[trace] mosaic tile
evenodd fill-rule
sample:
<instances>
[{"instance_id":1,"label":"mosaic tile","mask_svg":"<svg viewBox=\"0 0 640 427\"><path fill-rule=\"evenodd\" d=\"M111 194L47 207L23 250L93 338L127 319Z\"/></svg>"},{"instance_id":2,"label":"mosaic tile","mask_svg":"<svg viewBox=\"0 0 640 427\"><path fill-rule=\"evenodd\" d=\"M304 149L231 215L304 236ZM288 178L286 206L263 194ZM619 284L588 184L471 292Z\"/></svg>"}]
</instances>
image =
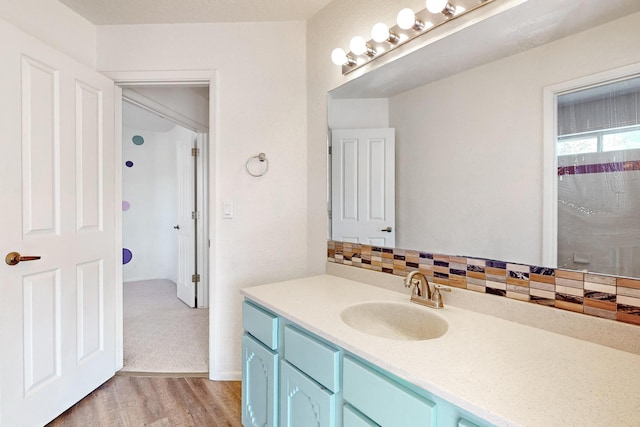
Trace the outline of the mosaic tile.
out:
<instances>
[{"instance_id":1,"label":"mosaic tile","mask_svg":"<svg viewBox=\"0 0 640 427\"><path fill-rule=\"evenodd\" d=\"M485 293L494 295L503 296L503 297L506 296L506 290L498 289L487 286L485 290Z\"/></svg>"},{"instance_id":2,"label":"mosaic tile","mask_svg":"<svg viewBox=\"0 0 640 427\"><path fill-rule=\"evenodd\" d=\"M580 272L564 270L556 270L555 275L557 281L557 278L561 278L574 280L579 281L584 281L584 273Z\"/></svg>"},{"instance_id":3,"label":"mosaic tile","mask_svg":"<svg viewBox=\"0 0 640 427\"><path fill-rule=\"evenodd\" d=\"M486 263L486 261L481 259L467 258L467 264L468 266L472 266L485 267Z\"/></svg>"},{"instance_id":4,"label":"mosaic tile","mask_svg":"<svg viewBox=\"0 0 640 427\"><path fill-rule=\"evenodd\" d=\"M488 288L497 289L501 290L506 291L506 283L497 282L489 280L486 280L486 287ZM489 293L488 289L487 288L487 293Z\"/></svg>"},{"instance_id":5,"label":"mosaic tile","mask_svg":"<svg viewBox=\"0 0 640 427\"><path fill-rule=\"evenodd\" d=\"M567 294L556 292L556 301L560 301L569 303L578 304L582 305L583 301L583 297L574 295Z\"/></svg>"},{"instance_id":6,"label":"mosaic tile","mask_svg":"<svg viewBox=\"0 0 640 427\"><path fill-rule=\"evenodd\" d=\"M530 302L536 304L568 310L636 325L640 326L640 280L574 271L508 263L502 261L435 254L410 250L387 248L343 242L329 241L327 245L327 260L334 263L401 276L405 276L408 271L419 270L433 283L461 288Z\"/></svg>"},{"instance_id":7,"label":"mosaic tile","mask_svg":"<svg viewBox=\"0 0 640 427\"><path fill-rule=\"evenodd\" d=\"M484 293L486 292L486 288L484 285L480 285L469 283L469 278L467 278L467 289L472 291Z\"/></svg>"},{"instance_id":8,"label":"mosaic tile","mask_svg":"<svg viewBox=\"0 0 640 427\"><path fill-rule=\"evenodd\" d=\"M603 318L614 320L616 320L617 314L615 310L611 311L585 305L583 308L584 309L584 313L590 315Z\"/></svg>"},{"instance_id":9,"label":"mosaic tile","mask_svg":"<svg viewBox=\"0 0 640 427\"><path fill-rule=\"evenodd\" d=\"M584 297L584 293L583 289L579 289L577 288L564 286L556 285L555 289L557 294L562 294L580 297Z\"/></svg>"},{"instance_id":10,"label":"mosaic tile","mask_svg":"<svg viewBox=\"0 0 640 427\"><path fill-rule=\"evenodd\" d=\"M618 305L620 305L631 306L636 308L640 308L640 298L635 298L622 295L617 295L617 301Z\"/></svg>"},{"instance_id":11,"label":"mosaic tile","mask_svg":"<svg viewBox=\"0 0 640 427\"><path fill-rule=\"evenodd\" d=\"M486 280L489 281L502 283L506 283L506 276L502 275L486 274Z\"/></svg>"},{"instance_id":12,"label":"mosaic tile","mask_svg":"<svg viewBox=\"0 0 640 427\"><path fill-rule=\"evenodd\" d=\"M529 290L531 296L546 299L555 299L555 291L543 290L533 288Z\"/></svg>"},{"instance_id":13,"label":"mosaic tile","mask_svg":"<svg viewBox=\"0 0 640 427\"><path fill-rule=\"evenodd\" d=\"M506 270L507 263L505 262L493 260L486 260L486 267L491 268Z\"/></svg>"},{"instance_id":14,"label":"mosaic tile","mask_svg":"<svg viewBox=\"0 0 640 427\"><path fill-rule=\"evenodd\" d=\"M588 282L584 281L584 287L585 291L593 291L607 293L615 294L616 292L616 288L615 283L612 287L611 285L594 282Z\"/></svg>"},{"instance_id":15,"label":"mosaic tile","mask_svg":"<svg viewBox=\"0 0 640 427\"><path fill-rule=\"evenodd\" d=\"M570 287L572 288L583 289L584 287L584 282L576 280L568 279L566 278L556 277L556 286Z\"/></svg>"},{"instance_id":16,"label":"mosaic tile","mask_svg":"<svg viewBox=\"0 0 640 427\"><path fill-rule=\"evenodd\" d=\"M529 284L531 289L536 289L546 291L555 292L555 284L551 283L543 283L535 281L530 281Z\"/></svg>"},{"instance_id":17,"label":"mosaic tile","mask_svg":"<svg viewBox=\"0 0 640 427\"><path fill-rule=\"evenodd\" d=\"M583 313L583 305L580 303L574 303L556 299L554 306L557 308L576 312L581 313Z\"/></svg>"},{"instance_id":18,"label":"mosaic tile","mask_svg":"<svg viewBox=\"0 0 640 427\"><path fill-rule=\"evenodd\" d=\"M534 266L530 266L530 273L533 274L545 276L555 276L555 269L544 267Z\"/></svg>"},{"instance_id":19,"label":"mosaic tile","mask_svg":"<svg viewBox=\"0 0 640 427\"><path fill-rule=\"evenodd\" d=\"M508 263L506 269L512 272L526 273L527 277L530 272L530 267L525 265L515 264Z\"/></svg>"},{"instance_id":20,"label":"mosaic tile","mask_svg":"<svg viewBox=\"0 0 640 427\"><path fill-rule=\"evenodd\" d=\"M549 299L532 295L530 295L530 302L533 303L540 305L551 307L555 307L555 299Z\"/></svg>"},{"instance_id":21,"label":"mosaic tile","mask_svg":"<svg viewBox=\"0 0 640 427\"><path fill-rule=\"evenodd\" d=\"M461 270L466 272L467 268L467 264L465 263L450 262L449 264L449 268L453 270Z\"/></svg>"},{"instance_id":22,"label":"mosaic tile","mask_svg":"<svg viewBox=\"0 0 640 427\"><path fill-rule=\"evenodd\" d=\"M616 278L611 276L606 276L587 273L584 278L585 283L588 282L592 283L596 283L606 285L610 285L615 286L616 284Z\"/></svg>"},{"instance_id":23,"label":"mosaic tile","mask_svg":"<svg viewBox=\"0 0 640 427\"><path fill-rule=\"evenodd\" d=\"M637 298L640 298L640 289L628 288L622 287L618 287L617 290L617 294L619 295Z\"/></svg>"},{"instance_id":24,"label":"mosaic tile","mask_svg":"<svg viewBox=\"0 0 640 427\"><path fill-rule=\"evenodd\" d=\"M487 266L485 269L485 273L488 275L497 276L501 276L506 278L506 270Z\"/></svg>"},{"instance_id":25,"label":"mosaic tile","mask_svg":"<svg viewBox=\"0 0 640 427\"><path fill-rule=\"evenodd\" d=\"M535 274L531 273L530 276L530 280L533 281L541 283L555 284L555 276L545 275Z\"/></svg>"},{"instance_id":26,"label":"mosaic tile","mask_svg":"<svg viewBox=\"0 0 640 427\"><path fill-rule=\"evenodd\" d=\"M471 285L480 286L484 288L486 285L486 281L483 279L479 279L472 277L467 276L466 279L468 285Z\"/></svg>"},{"instance_id":27,"label":"mosaic tile","mask_svg":"<svg viewBox=\"0 0 640 427\"><path fill-rule=\"evenodd\" d=\"M516 299L516 300L525 301L529 301L530 297L528 293L523 293L507 290L506 295L507 298Z\"/></svg>"},{"instance_id":28,"label":"mosaic tile","mask_svg":"<svg viewBox=\"0 0 640 427\"><path fill-rule=\"evenodd\" d=\"M615 301L600 300L596 299L585 298L583 303L585 308L588 307L595 308L603 310L614 311L614 312L618 309Z\"/></svg>"},{"instance_id":29,"label":"mosaic tile","mask_svg":"<svg viewBox=\"0 0 640 427\"><path fill-rule=\"evenodd\" d=\"M529 280L524 280L511 277L507 277L506 280L507 285L512 285L525 288L526 289L528 289L530 284Z\"/></svg>"},{"instance_id":30,"label":"mosaic tile","mask_svg":"<svg viewBox=\"0 0 640 427\"><path fill-rule=\"evenodd\" d=\"M449 277L449 285L454 287L466 289L467 288L467 284L466 277L463 276L451 275Z\"/></svg>"},{"instance_id":31,"label":"mosaic tile","mask_svg":"<svg viewBox=\"0 0 640 427\"><path fill-rule=\"evenodd\" d=\"M640 280L629 279L625 278L617 278L617 286L622 287L632 288L636 289L640 289Z\"/></svg>"}]
</instances>

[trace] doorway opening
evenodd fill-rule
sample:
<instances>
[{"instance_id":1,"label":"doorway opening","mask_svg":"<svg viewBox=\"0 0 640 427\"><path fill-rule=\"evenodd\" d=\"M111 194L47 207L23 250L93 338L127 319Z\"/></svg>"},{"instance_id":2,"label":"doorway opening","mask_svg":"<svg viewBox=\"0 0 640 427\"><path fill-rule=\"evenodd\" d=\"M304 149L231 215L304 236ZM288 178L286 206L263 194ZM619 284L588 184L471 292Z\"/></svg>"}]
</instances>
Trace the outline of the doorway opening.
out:
<instances>
[{"instance_id":1,"label":"doorway opening","mask_svg":"<svg viewBox=\"0 0 640 427\"><path fill-rule=\"evenodd\" d=\"M123 372L206 374L209 370L209 321L206 272L207 229L205 192L207 171L205 158L208 139L209 85L163 85L126 86L122 90L122 225L123 267Z\"/></svg>"}]
</instances>

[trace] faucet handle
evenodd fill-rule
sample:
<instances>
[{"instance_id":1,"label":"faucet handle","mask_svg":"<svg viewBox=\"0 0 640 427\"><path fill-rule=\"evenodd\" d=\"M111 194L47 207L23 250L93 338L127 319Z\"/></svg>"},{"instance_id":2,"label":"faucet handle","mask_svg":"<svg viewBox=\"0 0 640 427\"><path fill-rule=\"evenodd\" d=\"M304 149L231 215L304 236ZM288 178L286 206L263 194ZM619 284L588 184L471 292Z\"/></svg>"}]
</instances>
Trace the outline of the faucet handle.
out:
<instances>
[{"instance_id":1,"label":"faucet handle","mask_svg":"<svg viewBox=\"0 0 640 427\"><path fill-rule=\"evenodd\" d=\"M442 298L440 291L442 291L451 292L451 288L442 286L440 285L434 284L434 291L432 296L432 300L436 307L437 308L443 308L444 306Z\"/></svg>"}]
</instances>

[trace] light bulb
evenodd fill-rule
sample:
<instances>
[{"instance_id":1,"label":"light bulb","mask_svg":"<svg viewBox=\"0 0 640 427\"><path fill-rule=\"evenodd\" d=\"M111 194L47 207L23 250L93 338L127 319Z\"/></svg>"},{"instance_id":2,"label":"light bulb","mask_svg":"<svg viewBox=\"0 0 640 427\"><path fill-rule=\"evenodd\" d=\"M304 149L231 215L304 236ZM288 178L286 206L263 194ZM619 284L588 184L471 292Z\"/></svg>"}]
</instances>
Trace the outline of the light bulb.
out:
<instances>
[{"instance_id":1,"label":"light bulb","mask_svg":"<svg viewBox=\"0 0 640 427\"><path fill-rule=\"evenodd\" d=\"M422 31L424 28L424 23L417 18L413 11L409 8L405 8L398 13L397 20L398 27L405 30L412 29L416 31Z\"/></svg>"},{"instance_id":2,"label":"light bulb","mask_svg":"<svg viewBox=\"0 0 640 427\"><path fill-rule=\"evenodd\" d=\"M456 12L456 8L451 5L447 0L426 0L426 7L429 12L436 14L441 13L447 16L453 16Z\"/></svg>"},{"instance_id":3,"label":"light bulb","mask_svg":"<svg viewBox=\"0 0 640 427\"><path fill-rule=\"evenodd\" d=\"M415 25L416 21L415 15L411 8L405 8L400 11L397 16L397 23L400 28L406 30L411 28Z\"/></svg>"},{"instance_id":4,"label":"light bulb","mask_svg":"<svg viewBox=\"0 0 640 427\"><path fill-rule=\"evenodd\" d=\"M426 0L426 7L429 12L434 13L441 13L444 9L446 6L448 2L448 0Z\"/></svg>"},{"instance_id":5,"label":"light bulb","mask_svg":"<svg viewBox=\"0 0 640 427\"><path fill-rule=\"evenodd\" d=\"M351 39L350 46L350 50L356 55L361 55L368 51L367 50L366 42L363 37L357 36L356 36Z\"/></svg>"},{"instance_id":6,"label":"light bulb","mask_svg":"<svg viewBox=\"0 0 640 427\"><path fill-rule=\"evenodd\" d=\"M347 56L345 52L342 48L335 48L332 52L331 56L332 62L336 65L344 65L348 63L349 62Z\"/></svg>"},{"instance_id":7,"label":"light bulb","mask_svg":"<svg viewBox=\"0 0 640 427\"><path fill-rule=\"evenodd\" d=\"M387 25L383 23L378 23L373 26L371 33L373 40L380 43L387 41L390 37L390 33L389 29Z\"/></svg>"}]
</instances>

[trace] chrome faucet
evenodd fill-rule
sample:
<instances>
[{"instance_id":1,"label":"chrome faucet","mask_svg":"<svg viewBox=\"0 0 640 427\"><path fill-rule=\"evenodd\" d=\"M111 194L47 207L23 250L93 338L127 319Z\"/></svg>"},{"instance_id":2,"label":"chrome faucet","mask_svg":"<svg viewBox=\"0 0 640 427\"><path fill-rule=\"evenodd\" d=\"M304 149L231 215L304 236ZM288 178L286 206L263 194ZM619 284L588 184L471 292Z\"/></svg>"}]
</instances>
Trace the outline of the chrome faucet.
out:
<instances>
[{"instance_id":1,"label":"chrome faucet","mask_svg":"<svg viewBox=\"0 0 640 427\"><path fill-rule=\"evenodd\" d=\"M451 292L450 288L437 285L434 285L433 293L427 278L422 272L416 270L409 273L404 280L404 286L409 288L413 285L415 287L412 293L410 301L416 303L433 308L443 308L444 306L440 291Z\"/></svg>"}]
</instances>

